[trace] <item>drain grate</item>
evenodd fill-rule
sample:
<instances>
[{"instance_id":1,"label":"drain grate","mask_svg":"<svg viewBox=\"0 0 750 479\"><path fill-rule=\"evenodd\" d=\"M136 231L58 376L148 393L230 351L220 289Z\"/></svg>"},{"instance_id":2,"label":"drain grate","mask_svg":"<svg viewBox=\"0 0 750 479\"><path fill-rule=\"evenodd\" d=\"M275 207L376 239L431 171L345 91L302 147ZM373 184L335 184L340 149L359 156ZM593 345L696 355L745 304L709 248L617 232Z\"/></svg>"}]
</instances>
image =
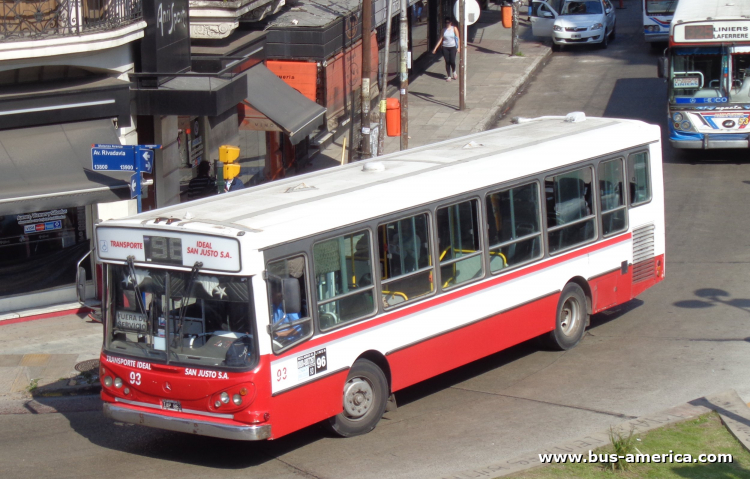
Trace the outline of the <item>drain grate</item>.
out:
<instances>
[{"instance_id":1,"label":"drain grate","mask_svg":"<svg viewBox=\"0 0 750 479\"><path fill-rule=\"evenodd\" d=\"M97 359L93 359L84 361L78 363L74 366L75 370L76 370L82 373L92 371L97 372L99 367L100 361Z\"/></svg>"}]
</instances>

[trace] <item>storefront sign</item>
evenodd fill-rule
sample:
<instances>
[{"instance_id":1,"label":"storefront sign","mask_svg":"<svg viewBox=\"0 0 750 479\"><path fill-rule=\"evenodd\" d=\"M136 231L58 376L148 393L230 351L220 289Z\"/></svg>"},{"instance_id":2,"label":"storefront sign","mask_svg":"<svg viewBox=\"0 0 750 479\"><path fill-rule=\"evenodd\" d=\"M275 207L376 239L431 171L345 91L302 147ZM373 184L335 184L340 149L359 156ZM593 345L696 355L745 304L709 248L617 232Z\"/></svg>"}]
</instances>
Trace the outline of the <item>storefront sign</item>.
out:
<instances>
[{"instance_id":1,"label":"storefront sign","mask_svg":"<svg viewBox=\"0 0 750 479\"><path fill-rule=\"evenodd\" d=\"M189 21L189 7L188 0L143 0L143 15L147 25L141 45L141 58L144 72L151 73L177 73L187 71L191 66L190 54Z\"/></svg>"},{"instance_id":2,"label":"storefront sign","mask_svg":"<svg viewBox=\"0 0 750 479\"><path fill-rule=\"evenodd\" d=\"M317 82L318 68L316 62L296 61L278 61L270 60L266 62L266 67L283 81L309 99L315 103L317 100Z\"/></svg>"}]
</instances>

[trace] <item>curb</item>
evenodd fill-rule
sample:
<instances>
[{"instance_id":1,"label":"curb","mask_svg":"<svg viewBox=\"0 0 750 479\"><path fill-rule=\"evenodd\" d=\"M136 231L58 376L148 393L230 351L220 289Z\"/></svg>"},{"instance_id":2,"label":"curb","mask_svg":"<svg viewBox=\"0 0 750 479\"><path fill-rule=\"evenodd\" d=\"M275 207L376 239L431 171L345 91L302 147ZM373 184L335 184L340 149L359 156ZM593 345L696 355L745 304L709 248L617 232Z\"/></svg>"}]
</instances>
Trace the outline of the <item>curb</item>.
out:
<instances>
[{"instance_id":1,"label":"curb","mask_svg":"<svg viewBox=\"0 0 750 479\"><path fill-rule=\"evenodd\" d=\"M75 386L60 385L58 386L54 383L44 386L39 387L30 392L32 398L47 397L78 396L99 394L101 390L101 384L97 382L98 383Z\"/></svg>"},{"instance_id":2,"label":"curb","mask_svg":"<svg viewBox=\"0 0 750 479\"><path fill-rule=\"evenodd\" d=\"M0 326L20 323L30 321L50 318L75 314L81 314L90 313L94 311L91 307L80 307L38 314L33 314L26 316L22 316L23 312L19 313L9 313L0 315Z\"/></svg>"},{"instance_id":3,"label":"curb","mask_svg":"<svg viewBox=\"0 0 750 479\"><path fill-rule=\"evenodd\" d=\"M552 49L545 45L546 52L542 55L536 58L521 76L512 84L511 88L502 95L493 103L490 113L486 116L471 130L471 134L478 133L492 128L495 123L503 116L505 111L512 106L515 101L515 97L525 84L539 72L546 64L552 55Z\"/></svg>"},{"instance_id":4,"label":"curb","mask_svg":"<svg viewBox=\"0 0 750 479\"><path fill-rule=\"evenodd\" d=\"M742 445L746 450L750 451L750 407L739 396L735 390L731 390L706 398L702 398L690 403L703 406L710 408L719 414L722 422L730 432Z\"/></svg>"},{"instance_id":5,"label":"curb","mask_svg":"<svg viewBox=\"0 0 750 479\"><path fill-rule=\"evenodd\" d=\"M730 432L750 452L750 407L744 403L734 389L717 394L700 398L656 414L644 416L613 425L613 428L628 431L632 428L635 433L642 433L665 426L686 421L713 411L719 413L722 421ZM501 477L521 472L525 470L548 465L540 463L539 454L581 454L610 444L609 430L595 433L579 439L558 444L543 450L469 470L457 471L444 476L443 479L458 479L484 477Z\"/></svg>"}]
</instances>

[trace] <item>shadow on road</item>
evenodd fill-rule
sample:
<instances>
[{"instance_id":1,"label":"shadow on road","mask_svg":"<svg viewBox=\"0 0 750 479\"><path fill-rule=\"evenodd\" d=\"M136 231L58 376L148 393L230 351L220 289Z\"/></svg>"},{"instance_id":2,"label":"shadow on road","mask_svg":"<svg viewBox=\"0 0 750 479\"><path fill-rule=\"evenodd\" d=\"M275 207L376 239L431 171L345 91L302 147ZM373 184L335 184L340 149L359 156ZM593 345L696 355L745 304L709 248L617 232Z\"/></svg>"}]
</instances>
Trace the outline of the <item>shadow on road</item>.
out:
<instances>
[{"instance_id":1,"label":"shadow on road","mask_svg":"<svg viewBox=\"0 0 750 479\"><path fill-rule=\"evenodd\" d=\"M85 407L73 407L71 399L66 399L67 407L59 407L64 398L46 397L35 398L36 405L31 413L57 412L65 416L73 430L96 446L156 460L228 470L242 469L259 466L276 459L294 450L308 446L319 441L334 441L322 427L315 425L273 441L250 443L177 433L135 425L118 423L104 417L101 411L101 401L95 396L89 396ZM540 350L540 341L533 339L458 368L396 393L397 403L401 406L417 401L475 377L523 358ZM591 329L603 325L642 305L642 301L636 299L609 311L592 316ZM295 468L280 459L290 470Z\"/></svg>"}]
</instances>

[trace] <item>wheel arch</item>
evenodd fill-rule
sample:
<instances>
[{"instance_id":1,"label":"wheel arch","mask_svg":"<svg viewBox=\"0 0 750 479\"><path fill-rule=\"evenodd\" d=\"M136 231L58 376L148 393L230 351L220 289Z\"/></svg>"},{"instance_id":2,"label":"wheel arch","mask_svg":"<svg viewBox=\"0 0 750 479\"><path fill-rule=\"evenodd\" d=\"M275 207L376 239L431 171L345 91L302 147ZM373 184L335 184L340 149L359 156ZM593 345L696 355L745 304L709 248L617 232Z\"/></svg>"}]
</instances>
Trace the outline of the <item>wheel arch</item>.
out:
<instances>
[{"instance_id":1,"label":"wheel arch","mask_svg":"<svg viewBox=\"0 0 750 479\"><path fill-rule=\"evenodd\" d=\"M591 315L593 310L592 296L592 292L589 284L587 280L580 276L577 276L570 279L566 284L574 283L581 287L584 292L586 299L586 305L588 314Z\"/></svg>"},{"instance_id":2,"label":"wheel arch","mask_svg":"<svg viewBox=\"0 0 750 479\"><path fill-rule=\"evenodd\" d=\"M381 369L386 378L388 384L389 394L390 394L392 387L392 380L391 369L387 359L382 353L376 350L368 350L358 356L355 362L355 364L357 360L364 359L368 360L373 363Z\"/></svg>"}]
</instances>

